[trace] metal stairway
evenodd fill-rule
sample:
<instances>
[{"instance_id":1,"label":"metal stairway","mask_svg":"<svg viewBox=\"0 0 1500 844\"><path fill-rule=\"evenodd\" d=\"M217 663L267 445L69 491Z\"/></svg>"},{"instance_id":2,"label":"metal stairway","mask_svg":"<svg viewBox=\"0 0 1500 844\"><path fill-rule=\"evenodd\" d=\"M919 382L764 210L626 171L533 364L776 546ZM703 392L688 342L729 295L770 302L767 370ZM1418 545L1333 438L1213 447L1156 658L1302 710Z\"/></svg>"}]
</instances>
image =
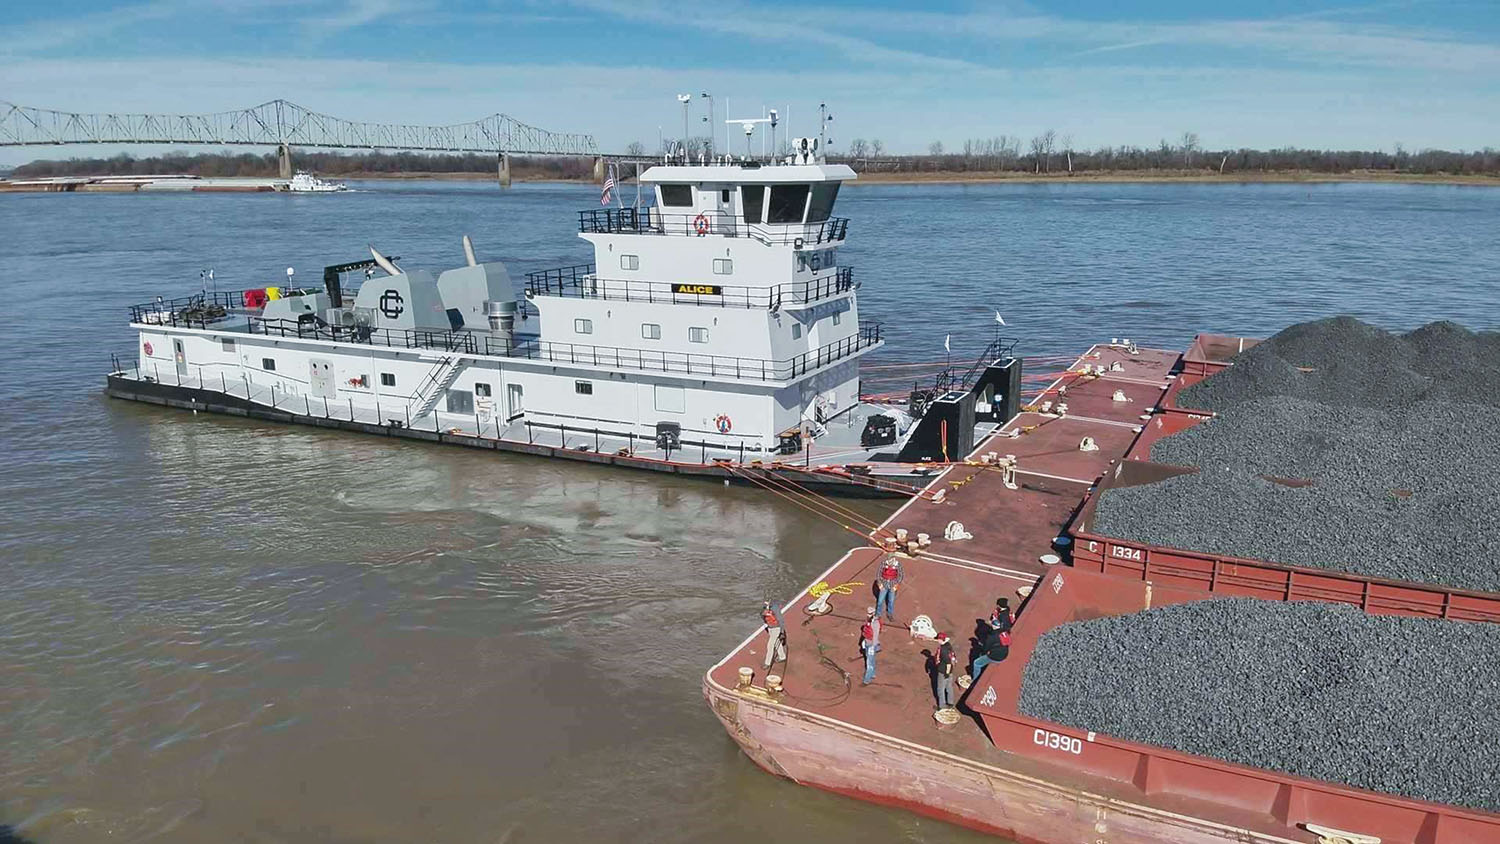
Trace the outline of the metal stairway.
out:
<instances>
[{"instance_id":1,"label":"metal stairway","mask_svg":"<svg viewBox=\"0 0 1500 844\"><path fill-rule=\"evenodd\" d=\"M431 413L447 389L453 384L464 367L462 359L456 355L444 355L436 363L413 395L408 407L409 419L418 419Z\"/></svg>"}]
</instances>

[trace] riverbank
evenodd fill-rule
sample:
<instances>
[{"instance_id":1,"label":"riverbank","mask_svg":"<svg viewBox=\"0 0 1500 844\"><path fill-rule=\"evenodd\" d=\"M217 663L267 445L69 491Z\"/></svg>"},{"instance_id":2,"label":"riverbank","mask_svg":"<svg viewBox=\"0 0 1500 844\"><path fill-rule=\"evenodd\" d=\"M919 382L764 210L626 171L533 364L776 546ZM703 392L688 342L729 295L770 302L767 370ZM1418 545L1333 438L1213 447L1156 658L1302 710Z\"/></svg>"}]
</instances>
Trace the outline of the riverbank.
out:
<instances>
[{"instance_id":1,"label":"riverbank","mask_svg":"<svg viewBox=\"0 0 1500 844\"><path fill-rule=\"evenodd\" d=\"M1217 173L1206 171L1141 170L1137 171L1105 171L1034 173L1014 171L860 171L857 184L956 184L979 183L1243 183L1344 183L1349 182L1439 184L1500 186L1500 174L1484 175L1420 174L1389 171L1354 171L1342 173L1325 173L1309 171L1268 171Z\"/></svg>"},{"instance_id":2,"label":"riverbank","mask_svg":"<svg viewBox=\"0 0 1500 844\"><path fill-rule=\"evenodd\" d=\"M1169 171L1165 170L1057 172L1040 174L1016 171L896 171L857 170L858 180L851 184L1074 183L1340 183L1351 182L1436 184L1500 186L1500 174L1484 175L1424 174L1383 171L1354 171L1342 173L1325 173L1309 171L1269 171L1218 173L1206 171ZM424 180L457 181L495 180L494 172L465 172L443 173L410 171L371 173L350 172L325 174L330 178L357 180ZM515 175L515 182L591 183L591 179L576 179ZM622 172L621 184L632 181Z\"/></svg>"}]
</instances>

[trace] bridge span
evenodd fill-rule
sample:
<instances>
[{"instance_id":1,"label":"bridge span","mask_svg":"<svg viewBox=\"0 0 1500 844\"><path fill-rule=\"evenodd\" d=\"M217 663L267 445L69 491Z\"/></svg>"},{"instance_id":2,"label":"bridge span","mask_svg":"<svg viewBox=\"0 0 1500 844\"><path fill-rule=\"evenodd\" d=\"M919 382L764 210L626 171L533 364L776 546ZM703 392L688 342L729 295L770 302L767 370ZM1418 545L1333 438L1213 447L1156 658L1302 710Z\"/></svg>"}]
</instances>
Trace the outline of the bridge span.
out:
<instances>
[{"instance_id":1,"label":"bridge span","mask_svg":"<svg viewBox=\"0 0 1500 844\"><path fill-rule=\"evenodd\" d=\"M604 159L635 160L640 156L608 156L601 154L592 135L556 132L528 125L500 112L472 122L436 126L353 121L316 112L286 100L278 99L250 108L206 114L80 113L20 106L0 100L0 146L55 146L79 144L268 146L277 148L281 178L292 177L292 148L386 150L432 152L491 153L497 155L497 177L502 185L510 184L510 155L594 157L596 179L603 180Z\"/></svg>"}]
</instances>

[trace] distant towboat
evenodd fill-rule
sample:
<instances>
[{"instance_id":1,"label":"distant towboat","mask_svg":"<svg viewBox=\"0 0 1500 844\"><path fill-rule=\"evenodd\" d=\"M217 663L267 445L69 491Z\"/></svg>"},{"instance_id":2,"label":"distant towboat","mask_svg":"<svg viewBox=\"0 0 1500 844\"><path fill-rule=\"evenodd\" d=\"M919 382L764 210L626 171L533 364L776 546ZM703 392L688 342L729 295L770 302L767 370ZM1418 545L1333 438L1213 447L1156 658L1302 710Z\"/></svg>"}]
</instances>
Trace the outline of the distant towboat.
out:
<instances>
[{"instance_id":1,"label":"distant towboat","mask_svg":"<svg viewBox=\"0 0 1500 844\"><path fill-rule=\"evenodd\" d=\"M309 173L299 171L290 181L287 189L292 192L334 192L348 190L347 184L335 183L322 180Z\"/></svg>"}]
</instances>

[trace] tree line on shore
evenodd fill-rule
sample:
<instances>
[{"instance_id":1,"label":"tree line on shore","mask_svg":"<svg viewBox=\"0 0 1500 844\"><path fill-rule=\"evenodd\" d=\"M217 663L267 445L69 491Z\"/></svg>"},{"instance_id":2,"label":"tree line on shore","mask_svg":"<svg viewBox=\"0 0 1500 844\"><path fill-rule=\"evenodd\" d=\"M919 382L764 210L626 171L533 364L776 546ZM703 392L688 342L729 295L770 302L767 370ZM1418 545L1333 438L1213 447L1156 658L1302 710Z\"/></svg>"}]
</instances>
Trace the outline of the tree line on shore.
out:
<instances>
[{"instance_id":1,"label":"tree line on shore","mask_svg":"<svg viewBox=\"0 0 1500 844\"><path fill-rule=\"evenodd\" d=\"M1270 172L1350 173L1379 171L1423 175L1500 175L1500 150L1488 147L1478 151L1406 150L1398 143L1393 150L1318 150L1289 147L1269 150L1204 148L1195 133L1185 133L1174 143L1164 140L1154 147L1121 146L1075 149L1071 137L1049 130L1030 139L1007 135L965 140L958 149L949 149L940 141L931 142L925 154L890 154L879 139L854 138L843 150L830 151L829 160L848 164L859 172L932 173L1020 173L1045 174L1135 172L1225 175ZM174 153L139 158L123 153L110 157L34 161L14 168L13 178L109 175L191 174L206 177L276 177L278 170L276 153ZM297 168L332 176L382 175L408 173L496 173L498 163L495 155L398 152L339 153L295 150ZM593 160L579 157L511 157L511 173L517 179L589 180L593 176ZM707 151L708 138L692 138L687 145L691 157ZM646 156L644 145L637 142L628 146L627 155ZM790 143L782 141L780 154L790 154Z\"/></svg>"},{"instance_id":2,"label":"tree line on shore","mask_svg":"<svg viewBox=\"0 0 1500 844\"><path fill-rule=\"evenodd\" d=\"M1381 171L1429 175L1500 175L1500 150L1490 147L1478 151L1408 150L1396 143L1393 150L1319 150L1288 147L1268 150L1204 148L1196 133L1184 133L1175 144L1164 139L1155 147L1122 146L1076 149L1070 136L1049 130L1029 139L1006 135L966 140L959 149L948 150L941 141L931 142L925 155L886 155L881 140L854 139L840 158L858 170L908 172L1017 172L1038 174L1090 172L1163 171L1218 173L1286 172L1341 173Z\"/></svg>"}]
</instances>

